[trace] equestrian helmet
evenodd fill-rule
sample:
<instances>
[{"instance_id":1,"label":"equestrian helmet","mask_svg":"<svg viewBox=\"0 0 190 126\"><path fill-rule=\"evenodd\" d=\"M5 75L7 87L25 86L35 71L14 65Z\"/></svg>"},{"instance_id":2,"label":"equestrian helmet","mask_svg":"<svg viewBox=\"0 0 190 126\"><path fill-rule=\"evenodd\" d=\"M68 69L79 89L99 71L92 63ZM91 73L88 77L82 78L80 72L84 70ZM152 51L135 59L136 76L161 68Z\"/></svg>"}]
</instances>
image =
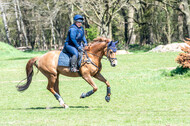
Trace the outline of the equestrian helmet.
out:
<instances>
[{"instance_id":1,"label":"equestrian helmet","mask_svg":"<svg viewBox=\"0 0 190 126\"><path fill-rule=\"evenodd\" d=\"M75 22L83 22L84 19L83 16L79 15L75 15L73 19L74 19Z\"/></svg>"}]
</instances>

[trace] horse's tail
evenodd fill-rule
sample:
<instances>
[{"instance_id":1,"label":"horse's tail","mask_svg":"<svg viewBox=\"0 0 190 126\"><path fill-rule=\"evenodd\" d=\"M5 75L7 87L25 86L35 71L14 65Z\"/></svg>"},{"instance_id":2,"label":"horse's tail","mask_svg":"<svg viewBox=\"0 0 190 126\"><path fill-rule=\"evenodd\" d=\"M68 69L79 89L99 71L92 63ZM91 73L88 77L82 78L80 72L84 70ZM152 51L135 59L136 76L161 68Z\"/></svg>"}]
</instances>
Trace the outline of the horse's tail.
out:
<instances>
[{"instance_id":1,"label":"horse's tail","mask_svg":"<svg viewBox=\"0 0 190 126\"><path fill-rule=\"evenodd\" d=\"M32 81L33 71L33 65L34 65L38 68L36 64L36 59L37 61L38 57L33 57L35 58L30 59L27 64L26 67L26 72L27 78L26 78L23 80L27 79L27 82L23 85L17 85L16 87L18 91L23 91L27 89L30 85Z\"/></svg>"}]
</instances>

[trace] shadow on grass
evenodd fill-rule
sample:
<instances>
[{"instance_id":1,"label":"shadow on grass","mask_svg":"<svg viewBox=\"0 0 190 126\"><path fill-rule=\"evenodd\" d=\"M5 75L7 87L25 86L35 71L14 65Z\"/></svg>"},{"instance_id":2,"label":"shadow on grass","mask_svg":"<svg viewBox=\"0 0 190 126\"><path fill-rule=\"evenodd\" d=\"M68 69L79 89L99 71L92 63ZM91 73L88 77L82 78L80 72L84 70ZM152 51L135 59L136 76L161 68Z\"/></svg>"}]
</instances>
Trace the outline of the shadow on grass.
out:
<instances>
[{"instance_id":1,"label":"shadow on grass","mask_svg":"<svg viewBox=\"0 0 190 126\"><path fill-rule=\"evenodd\" d=\"M15 110L40 110L53 109L65 109L62 107L33 107L29 108L22 108L12 109ZM69 108L75 108L79 109L84 108L91 108L88 106L69 106Z\"/></svg>"},{"instance_id":2,"label":"shadow on grass","mask_svg":"<svg viewBox=\"0 0 190 126\"><path fill-rule=\"evenodd\" d=\"M5 60L21 60L30 59L34 57L14 57L16 58L12 58L4 59Z\"/></svg>"}]
</instances>

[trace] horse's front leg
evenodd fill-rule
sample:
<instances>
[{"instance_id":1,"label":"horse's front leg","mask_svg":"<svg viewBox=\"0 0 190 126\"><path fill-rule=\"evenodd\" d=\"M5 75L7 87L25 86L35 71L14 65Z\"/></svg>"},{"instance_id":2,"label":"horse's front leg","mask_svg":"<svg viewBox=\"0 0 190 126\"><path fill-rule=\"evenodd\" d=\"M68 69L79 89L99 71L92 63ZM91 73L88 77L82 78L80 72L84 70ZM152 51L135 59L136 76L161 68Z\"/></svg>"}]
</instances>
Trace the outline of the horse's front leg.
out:
<instances>
[{"instance_id":1,"label":"horse's front leg","mask_svg":"<svg viewBox=\"0 0 190 126\"><path fill-rule=\"evenodd\" d=\"M107 85L107 96L106 94L105 99L108 103L110 101L111 89L109 82L99 73L94 76L94 77L99 80L103 82Z\"/></svg>"},{"instance_id":2,"label":"horse's front leg","mask_svg":"<svg viewBox=\"0 0 190 126\"><path fill-rule=\"evenodd\" d=\"M82 93L80 97L80 98L84 98L89 96L93 94L93 93L97 91L97 89L98 89L91 76L90 75L89 75L82 76L83 79L90 84L93 88L94 89L86 93Z\"/></svg>"}]
</instances>

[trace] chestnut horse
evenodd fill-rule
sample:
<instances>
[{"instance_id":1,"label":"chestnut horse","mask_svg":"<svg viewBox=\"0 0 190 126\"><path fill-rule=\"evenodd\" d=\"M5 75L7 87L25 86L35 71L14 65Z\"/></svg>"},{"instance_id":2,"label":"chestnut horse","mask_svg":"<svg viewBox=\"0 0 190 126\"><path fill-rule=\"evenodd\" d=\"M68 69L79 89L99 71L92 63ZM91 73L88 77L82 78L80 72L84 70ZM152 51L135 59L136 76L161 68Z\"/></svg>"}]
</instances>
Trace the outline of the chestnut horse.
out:
<instances>
[{"instance_id":1,"label":"chestnut horse","mask_svg":"<svg viewBox=\"0 0 190 126\"><path fill-rule=\"evenodd\" d=\"M116 48L115 44L118 42L113 42L109 39L102 37L100 37L95 39L85 48L86 52L87 53L83 54L83 58L81 63L81 67L79 68L79 72L75 72L75 73L71 72L69 67L58 66L58 60L60 52L61 51L51 51L39 57L35 57L29 60L26 66L27 82L23 85L17 85L17 89L18 91L22 91L26 90L29 86L32 80L33 72L33 65L35 65L39 71L40 71L47 77L48 81L47 89L54 95L59 102L62 107L67 108L69 107L64 103L64 102L59 92L59 76L60 74L71 77L81 77L93 87L93 90L90 91L81 95L80 98L84 98L89 96L95 92L96 92L98 88L97 87L92 78L93 77L105 83L107 87L107 94L105 98L105 99L108 103L110 100L111 91L109 82L102 76L100 72L102 67L101 62L101 60L105 55L110 62L113 67L117 65L116 52Z\"/></svg>"}]
</instances>

